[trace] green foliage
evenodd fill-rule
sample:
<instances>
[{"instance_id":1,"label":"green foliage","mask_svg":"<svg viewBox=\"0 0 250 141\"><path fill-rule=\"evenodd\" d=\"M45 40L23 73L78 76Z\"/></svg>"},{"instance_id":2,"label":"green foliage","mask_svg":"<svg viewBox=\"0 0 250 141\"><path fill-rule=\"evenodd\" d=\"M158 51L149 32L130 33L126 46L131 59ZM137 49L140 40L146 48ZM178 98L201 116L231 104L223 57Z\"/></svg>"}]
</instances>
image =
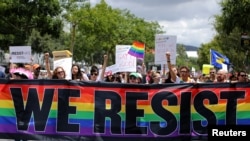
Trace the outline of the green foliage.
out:
<instances>
[{"instance_id":1,"label":"green foliage","mask_svg":"<svg viewBox=\"0 0 250 141\"><path fill-rule=\"evenodd\" d=\"M161 28L158 23L154 22L147 22L143 19L136 17L127 10L114 9L107 5L104 0L102 0L100 3L91 8L87 7L82 7L78 10L81 11L77 16L78 16L85 20L81 20L77 28L76 38L76 44L77 44L74 48L74 54L77 54L76 58L83 59L87 62L93 63L102 62L98 57L94 57L99 55L103 56L104 53L109 55L110 64L115 63L115 46L119 44L128 45L132 45L133 41L137 40L142 42L146 44L146 48L154 48L154 35L158 33L162 33ZM75 52L81 50L83 55L79 55ZM79 40L77 38L81 38ZM77 42L80 41L82 43ZM78 58L83 57L85 58Z\"/></svg>"},{"instance_id":2,"label":"green foliage","mask_svg":"<svg viewBox=\"0 0 250 141\"><path fill-rule=\"evenodd\" d=\"M235 70L244 70L246 67L250 65L250 64L247 64L246 55L247 50L249 50L250 48L241 46L241 34L244 32L249 32L250 22L250 17L248 13L250 12L250 0L225 0L220 3L222 8L222 14L220 15L215 15L215 20L214 27L218 34L216 35L210 43L202 45L198 52L198 63L201 67L203 63L204 64L210 63L210 49L213 49L228 57L233 65Z\"/></svg>"},{"instance_id":3,"label":"green foliage","mask_svg":"<svg viewBox=\"0 0 250 141\"><path fill-rule=\"evenodd\" d=\"M32 49L33 53L39 53L50 52L57 50L63 50L68 49L66 45L65 47L65 44L67 40L67 38L62 38L66 36L67 35L61 35L61 38L59 39L52 38L51 35L46 34L42 36L41 35L39 31L33 30L31 34L31 36L29 36L27 43L27 45L30 45Z\"/></svg>"},{"instance_id":4,"label":"green foliage","mask_svg":"<svg viewBox=\"0 0 250 141\"><path fill-rule=\"evenodd\" d=\"M177 50L176 65L177 67L186 66L191 69L193 66L196 70L200 70L200 68L197 63L197 58L188 57L187 52L186 54L186 50L184 46L180 44L177 45Z\"/></svg>"},{"instance_id":5,"label":"green foliage","mask_svg":"<svg viewBox=\"0 0 250 141\"><path fill-rule=\"evenodd\" d=\"M225 0L220 3L222 8L222 14L221 18L222 30L223 31L227 34L230 34L235 28L239 28L241 32L249 32L250 26L250 21L249 23L250 18L250 14L249 16L250 10L250 0Z\"/></svg>"},{"instance_id":6,"label":"green foliage","mask_svg":"<svg viewBox=\"0 0 250 141\"><path fill-rule=\"evenodd\" d=\"M0 45L4 50L8 50L8 45L26 45L26 39L30 36L33 29L39 31L43 35L48 34L54 37L58 37L62 29L62 25L61 20L57 17L61 12L60 6L58 0L53 0L49 1L45 0L34 0L30 1L16 0L2 0L0 3L0 36L1 40L0 41Z\"/></svg>"}]
</instances>

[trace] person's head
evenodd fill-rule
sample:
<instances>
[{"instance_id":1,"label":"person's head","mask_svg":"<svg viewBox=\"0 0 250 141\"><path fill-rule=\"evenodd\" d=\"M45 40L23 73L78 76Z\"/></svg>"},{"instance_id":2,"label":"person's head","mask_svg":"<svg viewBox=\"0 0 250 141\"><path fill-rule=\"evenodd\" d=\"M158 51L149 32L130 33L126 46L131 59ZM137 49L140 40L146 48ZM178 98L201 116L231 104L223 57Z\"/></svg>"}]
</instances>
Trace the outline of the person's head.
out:
<instances>
[{"instance_id":1,"label":"person's head","mask_svg":"<svg viewBox=\"0 0 250 141\"><path fill-rule=\"evenodd\" d=\"M66 75L65 70L61 67L56 67L53 72L52 79L65 79Z\"/></svg>"},{"instance_id":2,"label":"person's head","mask_svg":"<svg viewBox=\"0 0 250 141\"><path fill-rule=\"evenodd\" d=\"M33 72L35 75L39 75L40 73L41 68L39 64L34 64L33 67Z\"/></svg>"},{"instance_id":3,"label":"person's head","mask_svg":"<svg viewBox=\"0 0 250 141\"><path fill-rule=\"evenodd\" d=\"M79 66L80 65L74 64L73 63L71 70L72 75L76 75L76 74L81 72L81 70Z\"/></svg>"},{"instance_id":4,"label":"person's head","mask_svg":"<svg viewBox=\"0 0 250 141\"><path fill-rule=\"evenodd\" d=\"M129 81L128 82L132 84L138 84L138 80L137 77L138 79L138 74L134 72L133 72L129 74Z\"/></svg>"},{"instance_id":5,"label":"person's head","mask_svg":"<svg viewBox=\"0 0 250 141\"><path fill-rule=\"evenodd\" d=\"M210 68L209 72L210 78L214 80L216 76L216 69L214 68Z\"/></svg>"},{"instance_id":6,"label":"person's head","mask_svg":"<svg viewBox=\"0 0 250 141\"><path fill-rule=\"evenodd\" d=\"M113 74L111 80L112 82L117 83L121 83L122 81L121 82L121 78L120 74Z\"/></svg>"},{"instance_id":7,"label":"person's head","mask_svg":"<svg viewBox=\"0 0 250 141\"><path fill-rule=\"evenodd\" d=\"M247 75L245 71L239 71L237 79L238 79L238 82L247 82Z\"/></svg>"},{"instance_id":8,"label":"person's head","mask_svg":"<svg viewBox=\"0 0 250 141\"><path fill-rule=\"evenodd\" d=\"M189 67L183 66L181 67L180 68L180 78L181 76L182 80L184 80L188 79L188 78L190 74L189 75L190 70L187 68Z\"/></svg>"},{"instance_id":9,"label":"person's head","mask_svg":"<svg viewBox=\"0 0 250 141\"><path fill-rule=\"evenodd\" d=\"M25 68L25 67L24 63L16 63L17 68Z\"/></svg>"},{"instance_id":10,"label":"person's head","mask_svg":"<svg viewBox=\"0 0 250 141\"><path fill-rule=\"evenodd\" d=\"M109 72L105 72L105 81L108 82L113 82L113 78L112 80L113 76L111 71L107 71Z\"/></svg>"},{"instance_id":11,"label":"person's head","mask_svg":"<svg viewBox=\"0 0 250 141\"><path fill-rule=\"evenodd\" d=\"M92 66L90 72L90 76L91 74L90 79L90 80L95 81L96 81L99 75L99 70L97 66Z\"/></svg>"},{"instance_id":12,"label":"person's head","mask_svg":"<svg viewBox=\"0 0 250 141\"><path fill-rule=\"evenodd\" d=\"M222 69L218 70L218 71L216 75L217 82L225 82L227 77L227 72L228 71Z\"/></svg>"},{"instance_id":13,"label":"person's head","mask_svg":"<svg viewBox=\"0 0 250 141\"><path fill-rule=\"evenodd\" d=\"M152 75L151 75L153 82L151 83L158 84L160 83L161 76L159 72L152 72Z\"/></svg>"},{"instance_id":14,"label":"person's head","mask_svg":"<svg viewBox=\"0 0 250 141\"><path fill-rule=\"evenodd\" d=\"M76 64L73 64L71 70L72 80L82 80L83 78L80 66Z\"/></svg>"}]
</instances>

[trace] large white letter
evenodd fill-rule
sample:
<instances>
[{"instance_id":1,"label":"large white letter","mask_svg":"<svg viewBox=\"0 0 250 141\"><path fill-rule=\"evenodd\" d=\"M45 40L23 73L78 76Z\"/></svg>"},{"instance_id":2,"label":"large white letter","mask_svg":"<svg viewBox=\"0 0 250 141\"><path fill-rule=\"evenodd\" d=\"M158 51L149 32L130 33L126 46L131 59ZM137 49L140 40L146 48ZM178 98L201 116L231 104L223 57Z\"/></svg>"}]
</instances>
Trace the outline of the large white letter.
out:
<instances>
[{"instance_id":1,"label":"large white letter","mask_svg":"<svg viewBox=\"0 0 250 141\"><path fill-rule=\"evenodd\" d=\"M218 129L212 129L212 136L218 136Z\"/></svg>"}]
</instances>

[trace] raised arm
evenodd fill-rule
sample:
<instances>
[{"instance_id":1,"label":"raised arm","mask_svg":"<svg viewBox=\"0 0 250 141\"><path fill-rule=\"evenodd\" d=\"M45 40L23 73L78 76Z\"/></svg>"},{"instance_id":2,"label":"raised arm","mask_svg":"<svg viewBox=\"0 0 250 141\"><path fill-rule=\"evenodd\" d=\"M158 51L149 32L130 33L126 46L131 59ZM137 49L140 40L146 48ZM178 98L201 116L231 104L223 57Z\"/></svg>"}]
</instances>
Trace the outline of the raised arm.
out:
<instances>
[{"instance_id":1,"label":"raised arm","mask_svg":"<svg viewBox=\"0 0 250 141\"><path fill-rule=\"evenodd\" d=\"M108 56L106 55L104 55L104 62L102 68L101 75L100 78L102 82L104 80L104 76L107 65L108 61Z\"/></svg>"},{"instance_id":2,"label":"raised arm","mask_svg":"<svg viewBox=\"0 0 250 141\"><path fill-rule=\"evenodd\" d=\"M172 69L172 66L170 58L170 52L167 52L166 55L167 63L170 74L171 78L171 81L172 79L175 83L176 81L176 75Z\"/></svg>"},{"instance_id":3,"label":"raised arm","mask_svg":"<svg viewBox=\"0 0 250 141\"><path fill-rule=\"evenodd\" d=\"M52 74L50 68L49 57L49 53L45 53L44 55L45 67L47 71L48 77L49 78L51 79L52 78Z\"/></svg>"}]
</instances>

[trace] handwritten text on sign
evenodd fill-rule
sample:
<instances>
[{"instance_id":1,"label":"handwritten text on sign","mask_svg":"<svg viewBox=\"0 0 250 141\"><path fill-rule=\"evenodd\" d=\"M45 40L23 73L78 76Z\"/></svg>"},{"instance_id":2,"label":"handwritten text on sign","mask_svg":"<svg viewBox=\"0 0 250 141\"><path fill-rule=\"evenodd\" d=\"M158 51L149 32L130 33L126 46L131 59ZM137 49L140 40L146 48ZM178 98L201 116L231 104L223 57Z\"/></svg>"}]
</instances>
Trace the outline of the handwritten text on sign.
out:
<instances>
[{"instance_id":1,"label":"handwritten text on sign","mask_svg":"<svg viewBox=\"0 0 250 141\"><path fill-rule=\"evenodd\" d=\"M128 54L128 51L131 46L132 45L117 45L116 48L116 65L119 69L120 73L121 71L126 72L135 72L136 70L136 57L132 56Z\"/></svg>"},{"instance_id":2,"label":"handwritten text on sign","mask_svg":"<svg viewBox=\"0 0 250 141\"><path fill-rule=\"evenodd\" d=\"M171 56L171 63L174 64L176 63L176 42L177 38L176 36L172 36L160 34L159 34L155 36L155 64L166 64L166 55L165 57L166 52L170 52Z\"/></svg>"}]
</instances>

